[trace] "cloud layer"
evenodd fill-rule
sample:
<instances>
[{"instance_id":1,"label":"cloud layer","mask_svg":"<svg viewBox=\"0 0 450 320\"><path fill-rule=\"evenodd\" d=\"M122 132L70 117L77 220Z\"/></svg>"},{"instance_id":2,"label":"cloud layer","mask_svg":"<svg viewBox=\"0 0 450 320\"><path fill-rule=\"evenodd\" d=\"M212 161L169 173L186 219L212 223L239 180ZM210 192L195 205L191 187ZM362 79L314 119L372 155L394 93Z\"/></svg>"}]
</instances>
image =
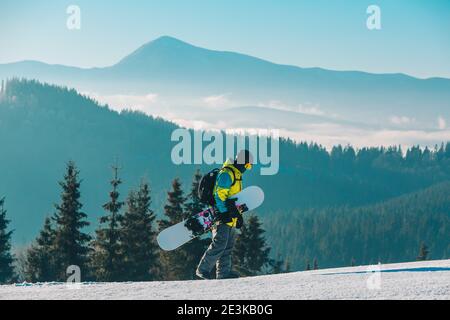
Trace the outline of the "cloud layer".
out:
<instances>
[{"instance_id":1,"label":"cloud layer","mask_svg":"<svg viewBox=\"0 0 450 320\"><path fill-rule=\"evenodd\" d=\"M229 109L233 104L230 100L228 94L209 96L202 99L198 106L192 107L169 106L157 93L150 93L146 95L117 95L103 96L96 94L88 94L102 103L107 103L112 109L120 111L125 109L138 110L152 116L158 116L174 122L183 127L200 130L251 131L277 129L282 137L288 137L297 141L316 142L328 148L338 144L359 147L400 145L407 147L414 145L418 145L431 147L442 142L450 141L450 129L442 116L438 116L435 130L419 130L414 127L418 121L414 118L405 116L393 115L385 123L376 127L358 123L347 123L335 115L328 115L317 106L300 106L292 108L277 101L267 103L271 108L261 107Z\"/></svg>"}]
</instances>

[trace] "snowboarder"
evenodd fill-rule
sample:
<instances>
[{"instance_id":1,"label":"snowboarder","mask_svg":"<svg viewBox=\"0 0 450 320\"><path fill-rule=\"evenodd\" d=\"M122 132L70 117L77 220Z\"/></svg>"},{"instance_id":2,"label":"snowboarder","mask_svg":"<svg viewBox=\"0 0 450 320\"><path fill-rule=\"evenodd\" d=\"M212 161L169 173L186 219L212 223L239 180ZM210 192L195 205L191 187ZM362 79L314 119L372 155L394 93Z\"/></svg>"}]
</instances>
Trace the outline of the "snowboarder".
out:
<instances>
[{"instance_id":1,"label":"snowboarder","mask_svg":"<svg viewBox=\"0 0 450 320\"><path fill-rule=\"evenodd\" d=\"M202 279L222 279L235 278L239 277L238 273L232 271L232 265L231 256L236 236L236 232L235 228L240 229L243 224L243 218L231 196L238 194L242 189L242 177L245 171L251 169L253 164L253 155L247 150L241 150L234 161L231 159L226 160L217 176L214 191L215 208L218 213L218 223L212 230L212 242L201 259L196 271L196 275ZM211 274L215 264L216 268L216 276Z\"/></svg>"}]
</instances>

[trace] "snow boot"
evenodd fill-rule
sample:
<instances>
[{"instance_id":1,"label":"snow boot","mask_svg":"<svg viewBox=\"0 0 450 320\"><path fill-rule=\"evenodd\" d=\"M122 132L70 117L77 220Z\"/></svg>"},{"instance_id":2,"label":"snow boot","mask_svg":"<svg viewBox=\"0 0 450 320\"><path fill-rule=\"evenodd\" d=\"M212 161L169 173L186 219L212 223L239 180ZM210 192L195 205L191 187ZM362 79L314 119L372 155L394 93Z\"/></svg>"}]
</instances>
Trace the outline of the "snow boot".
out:
<instances>
[{"instance_id":1,"label":"snow boot","mask_svg":"<svg viewBox=\"0 0 450 320\"><path fill-rule=\"evenodd\" d=\"M212 280L216 278L212 276L211 273L206 273L199 271L201 270L196 270L196 275L199 279L204 280Z\"/></svg>"}]
</instances>

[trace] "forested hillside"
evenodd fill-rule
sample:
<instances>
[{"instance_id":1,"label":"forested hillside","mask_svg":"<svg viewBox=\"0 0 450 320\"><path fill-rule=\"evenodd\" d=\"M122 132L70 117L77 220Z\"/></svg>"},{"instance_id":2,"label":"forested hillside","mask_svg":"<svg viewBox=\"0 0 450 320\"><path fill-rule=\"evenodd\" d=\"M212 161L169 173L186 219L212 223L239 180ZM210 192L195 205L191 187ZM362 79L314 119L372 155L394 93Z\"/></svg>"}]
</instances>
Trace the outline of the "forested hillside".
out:
<instances>
[{"instance_id":1,"label":"forested hillside","mask_svg":"<svg viewBox=\"0 0 450 320\"><path fill-rule=\"evenodd\" d=\"M412 261L418 256L420 247L423 242L429 249L429 258L436 259L445 259L450 257L450 182L445 182L431 187L419 192L406 195L374 205L353 208L349 206L286 211L282 210L274 211L264 219L264 224L268 233L268 242L272 245L273 251L290 260L294 269L303 270L309 261L312 265L314 259L318 260L319 267L346 266L353 264L361 265L381 262L386 263L406 261Z\"/></svg>"},{"instance_id":2,"label":"forested hillside","mask_svg":"<svg viewBox=\"0 0 450 320\"><path fill-rule=\"evenodd\" d=\"M58 201L59 187L58 183L69 160L75 161L80 172L81 186L81 202L90 222L92 231L103 212L101 207L108 199L112 164L119 163L122 182L121 191L126 193L133 187L137 187L144 176L149 182L152 190L153 208L157 217L162 215L166 194L174 178L180 178L184 190L189 189L197 165L175 166L171 160L170 153L175 143L170 141L171 132L178 127L161 119L155 119L136 112L115 112L72 90L31 81L14 79L7 82L0 94L0 197L5 195L15 244L25 244L35 238L45 218L54 212L53 204ZM450 143L443 143L432 150L416 147L402 151L399 147L355 149L350 146L338 146L328 151L315 143L298 143L288 140L280 140L280 172L273 176L260 176L258 166L246 175L244 185L257 184L265 190L266 201L257 214L276 220L263 226L270 235L284 235L276 240L300 248L295 258L293 249L276 245L280 252L290 253L293 259L298 259L307 247L309 256L319 255L312 246L310 234L304 231L298 241L292 241L292 236L280 232L285 226L310 229L303 222L294 224L291 218L312 217L330 207L353 206L367 206L429 187L437 183L450 180ZM325 251L321 264L348 264L352 254L359 260L370 258L356 252L345 254L328 248L330 259ZM329 232L330 225L325 219L319 232ZM335 219L344 215L347 211L339 209ZM199 166L203 173L211 167ZM403 253L405 257L411 254Z\"/></svg>"}]
</instances>

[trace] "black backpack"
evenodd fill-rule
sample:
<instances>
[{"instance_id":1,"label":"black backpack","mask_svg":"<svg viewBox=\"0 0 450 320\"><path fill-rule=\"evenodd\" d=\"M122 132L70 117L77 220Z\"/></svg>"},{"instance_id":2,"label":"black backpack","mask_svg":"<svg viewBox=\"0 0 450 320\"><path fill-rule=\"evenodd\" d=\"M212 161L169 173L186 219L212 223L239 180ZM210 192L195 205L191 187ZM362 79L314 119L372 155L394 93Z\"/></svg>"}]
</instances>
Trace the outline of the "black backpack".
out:
<instances>
[{"instance_id":1,"label":"black backpack","mask_svg":"<svg viewBox=\"0 0 450 320\"><path fill-rule=\"evenodd\" d=\"M221 169L215 168L203 176L200 181L198 189L198 195L200 202L206 205L215 206L214 193L214 188L216 183L217 177L219 173L222 169ZM223 169L227 169L233 173L233 181L232 186L236 183L236 178L233 170L228 167L224 167Z\"/></svg>"}]
</instances>

